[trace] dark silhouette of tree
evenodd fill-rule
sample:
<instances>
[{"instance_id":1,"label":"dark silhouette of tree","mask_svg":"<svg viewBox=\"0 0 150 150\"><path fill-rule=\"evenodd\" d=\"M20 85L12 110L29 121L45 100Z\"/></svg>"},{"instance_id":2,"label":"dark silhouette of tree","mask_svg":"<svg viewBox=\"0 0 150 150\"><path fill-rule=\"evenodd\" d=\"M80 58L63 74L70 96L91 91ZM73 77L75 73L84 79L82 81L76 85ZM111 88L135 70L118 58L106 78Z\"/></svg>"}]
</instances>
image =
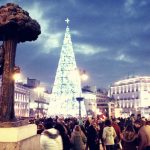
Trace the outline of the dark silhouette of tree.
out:
<instances>
[{"instance_id":1,"label":"dark silhouette of tree","mask_svg":"<svg viewBox=\"0 0 150 150\"><path fill-rule=\"evenodd\" d=\"M0 105L0 121L8 121L12 121L16 120L14 110L14 81L12 77L14 73L15 63L15 59L17 43L22 42L29 41L33 41L37 39L39 34L41 33L40 26L37 21L32 19L29 15L29 13L17 5L13 3L8 3L5 5L0 7L0 41L3 41L2 48L2 61L0 69L2 76L2 81Z\"/></svg>"}]
</instances>

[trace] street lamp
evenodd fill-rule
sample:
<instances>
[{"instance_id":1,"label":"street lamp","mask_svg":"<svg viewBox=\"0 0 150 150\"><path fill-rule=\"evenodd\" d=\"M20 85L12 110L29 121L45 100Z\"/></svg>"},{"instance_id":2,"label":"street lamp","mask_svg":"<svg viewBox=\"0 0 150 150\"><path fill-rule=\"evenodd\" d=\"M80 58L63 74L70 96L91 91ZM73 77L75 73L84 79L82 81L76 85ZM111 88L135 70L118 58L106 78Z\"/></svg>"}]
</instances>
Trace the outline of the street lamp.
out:
<instances>
[{"instance_id":1,"label":"street lamp","mask_svg":"<svg viewBox=\"0 0 150 150\"><path fill-rule=\"evenodd\" d=\"M15 66L14 68L14 72L12 77L15 82L17 82L20 78L21 76L20 71L20 67L19 66Z\"/></svg>"},{"instance_id":2,"label":"street lamp","mask_svg":"<svg viewBox=\"0 0 150 150\"><path fill-rule=\"evenodd\" d=\"M82 102L84 98L82 97L78 97L76 98L79 103L79 117L81 117L81 100Z\"/></svg>"},{"instance_id":3,"label":"street lamp","mask_svg":"<svg viewBox=\"0 0 150 150\"><path fill-rule=\"evenodd\" d=\"M84 69L81 73L80 71L80 75L81 81L85 81L88 80L88 75L87 75L85 70Z\"/></svg>"},{"instance_id":4,"label":"street lamp","mask_svg":"<svg viewBox=\"0 0 150 150\"><path fill-rule=\"evenodd\" d=\"M80 79L80 81L86 81L88 79L88 75L87 75L85 70L79 70L79 74L78 72ZM82 86L81 89L80 97L76 97L77 102L78 100L79 106L79 116L81 119L81 101L85 100L83 99L85 98L81 96L82 92Z\"/></svg>"}]
</instances>

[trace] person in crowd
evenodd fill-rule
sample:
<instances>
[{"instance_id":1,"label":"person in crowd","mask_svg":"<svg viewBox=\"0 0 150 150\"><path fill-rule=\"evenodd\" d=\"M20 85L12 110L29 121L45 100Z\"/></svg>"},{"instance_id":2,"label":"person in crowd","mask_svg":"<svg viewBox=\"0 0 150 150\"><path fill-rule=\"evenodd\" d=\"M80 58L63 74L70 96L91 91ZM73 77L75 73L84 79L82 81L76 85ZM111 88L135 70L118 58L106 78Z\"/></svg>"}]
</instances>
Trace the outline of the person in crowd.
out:
<instances>
[{"instance_id":1,"label":"person in crowd","mask_svg":"<svg viewBox=\"0 0 150 150\"><path fill-rule=\"evenodd\" d=\"M41 150L63 150L62 138L61 137L59 133L59 131L54 128L53 129L53 124L52 120L46 120L44 123L45 130L42 133L40 137L40 146Z\"/></svg>"},{"instance_id":2,"label":"person in crowd","mask_svg":"<svg viewBox=\"0 0 150 150\"><path fill-rule=\"evenodd\" d=\"M118 119L119 121L118 122L119 128L120 126L121 134L123 130L124 130L125 124L125 119L121 117L119 117Z\"/></svg>"},{"instance_id":3,"label":"person in crowd","mask_svg":"<svg viewBox=\"0 0 150 150\"><path fill-rule=\"evenodd\" d=\"M65 129L63 125L59 123L57 123L54 128L58 130L62 138L63 146L63 150L70 150L71 146L71 144L69 136Z\"/></svg>"},{"instance_id":4,"label":"person in crowd","mask_svg":"<svg viewBox=\"0 0 150 150\"><path fill-rule=\"evenodd\" d=\"M87 141L87 139L85 135L81 129L79 125L75 125L73 132L71 134L71 140L72 146L72 150L85 150L85 144Z\"/></svg>"},{"instance_id":5,"label":"person in crowd","mask_svg":"<svg viewBox=\"0 0 150 150\"><path fill-rule=\"evenodd\" d=\"M90 121L88 117L87 117L85 121L85 125L84 126L86 131L87 131L90 125Z\"/></svg>"},{"instance_id":6,"label":"person in crowd","mask_svg":"<svg viewBox=\"0 0 150 150\"><path fill-rule=\"evenodd\" d=\"M137 120L141 120L141 114L137 114Z\"/></svg>"},{"instance_id":7,"label":"person in crowd","mask_svg":"<svg viewBox=\"0 0 150 150\"><path fill-rule=\"evenodd\" d=\"M134 121L133 117L134 116L126 118L125 119L125 123L124 125L125 129L128 125L133 125L133 119Z\"/></svg>"},{"instance_id":8,"label":"person in crowd","mask_svg":"<svg viewBox=\"0 0 150 150\"><path fill-rule=\"evenodd\" d=\"M42 123L41 123L37 125L37 134L41 134L44 130L44 127Z\"/></svg>"},{"instance_id":9,"label":"person in crowd","mask_svg":"<svg viewBox=\"0 0 150 150\"><path fill-rule=\"evenodd\" d=\"M80 125L80 127L82 131L85 135L87 138L87 131L85 129L84 125Z\"/></svg>"},{"instance_id":10,"label":"person in crowd","mask_svg":"<svg viewBox=\"0 0 150 150\"><path fill-rule=\"evenodd\" d=\"M103 130L103 137L106 148L106 150L114 150L114 143L115 145L114 141L115 137L116 139L116 134L115 130L112 126L112 124L110 120L108 118L105 122L105 126Z\"/></svg>"},{"instance_id":11,"label":"person in crowd","mask_svg":"<svg viewBox=\"0 0 150 150\"><path fill-rule=\"evenodd\" d=\"M87 130L87 149L89 147L90 150L99 150L100 149L99 144L100 146L99 139L99 127L94 120L92 120L90 125Z\"/></svg>"},{"instance_id":12,"label":"person in crowd","mask_svg":"<svg viewBox=\"0 0 150 150\"><path fill-rule=\"evenodd\" d=\"M146 123L146 125L150 125L150 121L149 119Z\"/></svg>"},{"instance_id":13,"label":"person in crowd","mask_svg":"<svg viewBox=\"0 0 150 150\"><path fill-rule=\"evenodd\" d=\"M129 149L133 150L137 150L136 146L137 148L137 135L132 124L129 124L124 130L122 133L121 137L122 141L122 144L123 150L131 150Z\"/></svg>"},{"instance_id":14,"label":"person in crowd","mask_svg":"<svg viewBox=\"0 0 150 150\"><path fill-rule=\"evenodd\" d=\"M99 138L101 142L103 149L104 150L105 150L105 146L104 141L102 136L103 134L103 130L105 126L105 125L104 121L100 121L99 124L100 129L99 132Z\"/></svg>"},{"instance_id":15,"label":"person in crowd","mask_svg":"<svg viewBox=\"0 0 150 150\"><path fill-rule=\"evenodd\" d=\"M139 128L138 134L139 142L138 150L150 150L150 125L146 124L146 122L142 120L141 121L137 120L136 119L135 123L134 123L137 128Z\"/></svg>"},{"instance_id":16,"label":"person in crowd","mask_svg":"<svg viewBox=\"0 0 150 150\"><path fill-rule=\"evenodd\" d=\"M118 120L116 118L112 118L112 127L114 127L116 134L117 135L114 141L115 143L115 150L120 149L122 149L121 140L120 134L121 136L121 130L118 124Z\"/></svg>"}]
</instances>

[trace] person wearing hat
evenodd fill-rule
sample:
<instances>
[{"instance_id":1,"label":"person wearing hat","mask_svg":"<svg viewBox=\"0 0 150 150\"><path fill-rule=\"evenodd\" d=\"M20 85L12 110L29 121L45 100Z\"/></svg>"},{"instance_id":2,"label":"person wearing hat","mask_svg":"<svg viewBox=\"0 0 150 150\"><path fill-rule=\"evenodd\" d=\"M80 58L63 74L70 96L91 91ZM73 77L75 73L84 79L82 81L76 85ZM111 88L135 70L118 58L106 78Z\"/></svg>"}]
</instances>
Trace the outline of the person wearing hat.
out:
<instances>
[{"instance_id":1,"label":"person wearing hat","mask_svg":"<svg viewBox=\"0 0 150 150\"><path fill-rule=\"evenodd\" d=\"M139 141L139 145L138 150L150 150L150 125L144 124L146 123L142 120L136 120L135 123L134 122L136 128L139 128L138 135Z\"/></svg>"}]
</instances>

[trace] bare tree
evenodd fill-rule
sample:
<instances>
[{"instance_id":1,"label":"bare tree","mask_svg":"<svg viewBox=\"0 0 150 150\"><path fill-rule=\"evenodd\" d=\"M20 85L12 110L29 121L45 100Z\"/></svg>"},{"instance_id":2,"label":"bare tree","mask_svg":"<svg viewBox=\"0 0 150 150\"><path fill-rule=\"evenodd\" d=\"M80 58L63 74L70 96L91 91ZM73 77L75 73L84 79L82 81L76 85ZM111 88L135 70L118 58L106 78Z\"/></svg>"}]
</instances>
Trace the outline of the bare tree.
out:
<instances>
[{"instance_id":1,"label":"bare tree","mask_svg":"<svg viewBox=\"0 0 150 150\"><path fill-rule=\"evenodd\" d=\"M15 59L17 43L21 42L30 41L36 40L41 32L40 26L37 21L32 19L29 15L29 13L17 5L13 3L8 3L5 5L0 7L0 41L3 41L3 45L1 46L2 50L3 58L3 62L1 63L2 67L0 67L2 76L1 99L0 97L0 121L6 122L8 121L12 121L16 120L14 110L14 81L12 77L14 72L15 64Z\"/></svg>"}]
</instances>

